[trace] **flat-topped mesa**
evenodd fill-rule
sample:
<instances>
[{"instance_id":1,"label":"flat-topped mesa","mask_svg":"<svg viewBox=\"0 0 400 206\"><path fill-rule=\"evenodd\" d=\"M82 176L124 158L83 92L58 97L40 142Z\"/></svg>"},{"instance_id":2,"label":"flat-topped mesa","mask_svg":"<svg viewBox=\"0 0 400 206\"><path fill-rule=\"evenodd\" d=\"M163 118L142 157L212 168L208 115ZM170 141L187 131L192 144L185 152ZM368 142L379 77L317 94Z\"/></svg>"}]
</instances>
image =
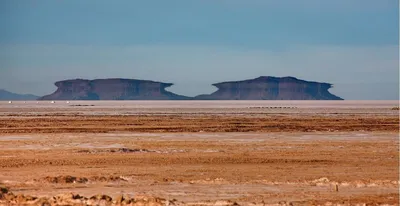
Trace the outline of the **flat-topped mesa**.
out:
<instances>
[{"instance_id":1,"label":"flat-topped mesa","mask_svg":"<svg viewBox=\"0 0 400 206\"><path fill-rule=\"evenodd\" d=\"M328 90L332 88L332 84L301 80L293 77L282 77L260 76L258 78L240 81L232 81L212 84L219 89L212 94L206 95L200 95L194 98L196 99L203 100L279 100L343 100L343 99L332 94Z\"/></svg>"},{"instance_id":2,"label":"flat-topped mesa","mask_svg":"<svg viewBox=\"0 0 400 206\"><path fill-rule=\"evenodd\" d=\"M167 83L151 81L147 80L127 79L113 78L115 79L98 79L92 80L80 79L60 81L55 83L58 88L54 93L41 97L40 100L184 100L190 98L184 96L175 94L164 89L171 86L172 86L172 83Z\"/></svg>"}]
</instances>

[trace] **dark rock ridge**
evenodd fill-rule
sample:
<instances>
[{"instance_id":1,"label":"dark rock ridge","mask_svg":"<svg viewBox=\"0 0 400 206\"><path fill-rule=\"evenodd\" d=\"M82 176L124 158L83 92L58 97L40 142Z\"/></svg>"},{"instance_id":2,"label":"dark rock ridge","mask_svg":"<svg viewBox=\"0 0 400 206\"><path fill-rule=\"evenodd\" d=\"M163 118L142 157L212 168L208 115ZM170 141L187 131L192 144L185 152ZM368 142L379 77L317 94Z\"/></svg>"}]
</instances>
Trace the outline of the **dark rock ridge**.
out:
<instances>
[{"instance_id":1,"label":"dark rock ridge","mask_svg":"<svg viewBox=\"0 0 400 206\"><path fill-rule=\"evenodd\" d=\"M60 81L54 84L59 88L54 93L40 98L40 100L342 100L342 98L335 96L328 91L332 86L332 84L301 80L293 77L278 77L263 76L249 80L225 82L213 84L219 89L212 94L200 95L193 98L175 94L164 89L174 84L146 80L128 79L102 79L90 80L80 79Z\"/></svg>"},{"instance_id":2,"label":"dark rock ridge","mask_svg":"<svg viewBox=\"0 0 400 206\"><path fill-rule=\"evenodd\" d=\"M0 100L35 100L40 97L30 94L18 94L1 89L0 90Z\"/></svg>"},{"instance_id":3,"label":"dark rock ridge","mask_svg":"<svg viewBox=\"0 0 400 206\"><path fill-rule=\"evenodd\" d=\"M195 99L202 100L343 100L343 99L330 93L328 90L332 88L332 84L301 80L293 77L282 77L260 76L258 78L240 81L232 81L212 84L219 89L212 94L195 96Z\"/></svg>"},{"instance_id":4,"label":"dark rock ridge","mask_svg":"<svg viewBox=\"0 0 400 206\"><path fill-rule=\"evenodd\" d=\"M167 91L164 89L173 85L172 83L167 83L144 80L114 78L116 79L100 79L90 80L80 79L60 81L55 83L58 88L55 92L49 95L41 97L40 100L181 100L190 99L190 98Z\"/></svg>"}]
</instances>

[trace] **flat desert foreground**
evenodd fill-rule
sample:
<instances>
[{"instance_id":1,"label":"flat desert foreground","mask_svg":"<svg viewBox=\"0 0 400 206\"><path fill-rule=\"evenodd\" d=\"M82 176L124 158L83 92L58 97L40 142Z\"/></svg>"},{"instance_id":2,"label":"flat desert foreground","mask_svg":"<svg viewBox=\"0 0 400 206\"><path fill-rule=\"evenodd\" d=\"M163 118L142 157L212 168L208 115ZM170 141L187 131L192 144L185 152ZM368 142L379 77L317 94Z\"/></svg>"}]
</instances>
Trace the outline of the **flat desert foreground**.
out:
<instances>
[{"instance_id":1,"label":"flat desert foreground","mask_svg":"<svg viewBox=\"0 0 400 206\"><path fill-rule=\"evenodd\" d=\"M0 102L0 205L399 205L399 118L398 101L341 101L337 102L279 101L240 101L110 102L73 102L45 102Z\"/></svg>"}]
</instances>

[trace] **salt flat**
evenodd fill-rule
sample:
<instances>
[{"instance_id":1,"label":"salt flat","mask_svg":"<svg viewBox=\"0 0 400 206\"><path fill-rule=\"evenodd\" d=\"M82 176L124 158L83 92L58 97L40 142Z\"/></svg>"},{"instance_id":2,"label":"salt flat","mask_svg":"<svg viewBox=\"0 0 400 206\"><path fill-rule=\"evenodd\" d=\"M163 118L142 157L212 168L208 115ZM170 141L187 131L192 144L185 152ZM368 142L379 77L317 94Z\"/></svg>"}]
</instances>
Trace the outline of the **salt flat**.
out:
<instances>
[{"instance_id":1,"label":"salt flat","mask_svg":"<svg viewBox=\"0 0 400 206\"><path fill-rule=\"evenodd\" d=\"M400 104L398 100L355 100L333 101L314 101L304 100L284 101L274 100L270 101L266 100L242 101L241 100L229 101L191 101L140 101L142 100L134 101L67 101L61 100L59 101L40 101L14 101L10 105L8 101L0 101L0 107L5 108L19 107L24 108L35 108L46 107L51 108L68 107L72 105L93 106L97 107L110 108L126 107L127 108L237 108L260 107L286 107L309 108L389 108Z\"/></svg>"}]
</instances>

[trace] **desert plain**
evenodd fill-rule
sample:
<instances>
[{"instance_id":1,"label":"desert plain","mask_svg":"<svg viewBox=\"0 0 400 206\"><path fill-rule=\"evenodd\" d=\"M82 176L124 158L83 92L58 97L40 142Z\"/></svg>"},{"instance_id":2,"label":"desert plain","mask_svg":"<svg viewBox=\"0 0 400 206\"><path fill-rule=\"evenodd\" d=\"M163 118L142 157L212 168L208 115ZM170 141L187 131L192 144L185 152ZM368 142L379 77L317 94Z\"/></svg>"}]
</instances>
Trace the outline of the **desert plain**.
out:
<instances>
[{"instance_id":1,"label":"desert plain","mask_svg":"<svg viewBox=\"0 0 400 206\"><path fill-rule=\"evenodd\" d=\"M399 205L399 101L69 101L30 101L0 102L0 205Z\"/></svg>"}]
</instances>

